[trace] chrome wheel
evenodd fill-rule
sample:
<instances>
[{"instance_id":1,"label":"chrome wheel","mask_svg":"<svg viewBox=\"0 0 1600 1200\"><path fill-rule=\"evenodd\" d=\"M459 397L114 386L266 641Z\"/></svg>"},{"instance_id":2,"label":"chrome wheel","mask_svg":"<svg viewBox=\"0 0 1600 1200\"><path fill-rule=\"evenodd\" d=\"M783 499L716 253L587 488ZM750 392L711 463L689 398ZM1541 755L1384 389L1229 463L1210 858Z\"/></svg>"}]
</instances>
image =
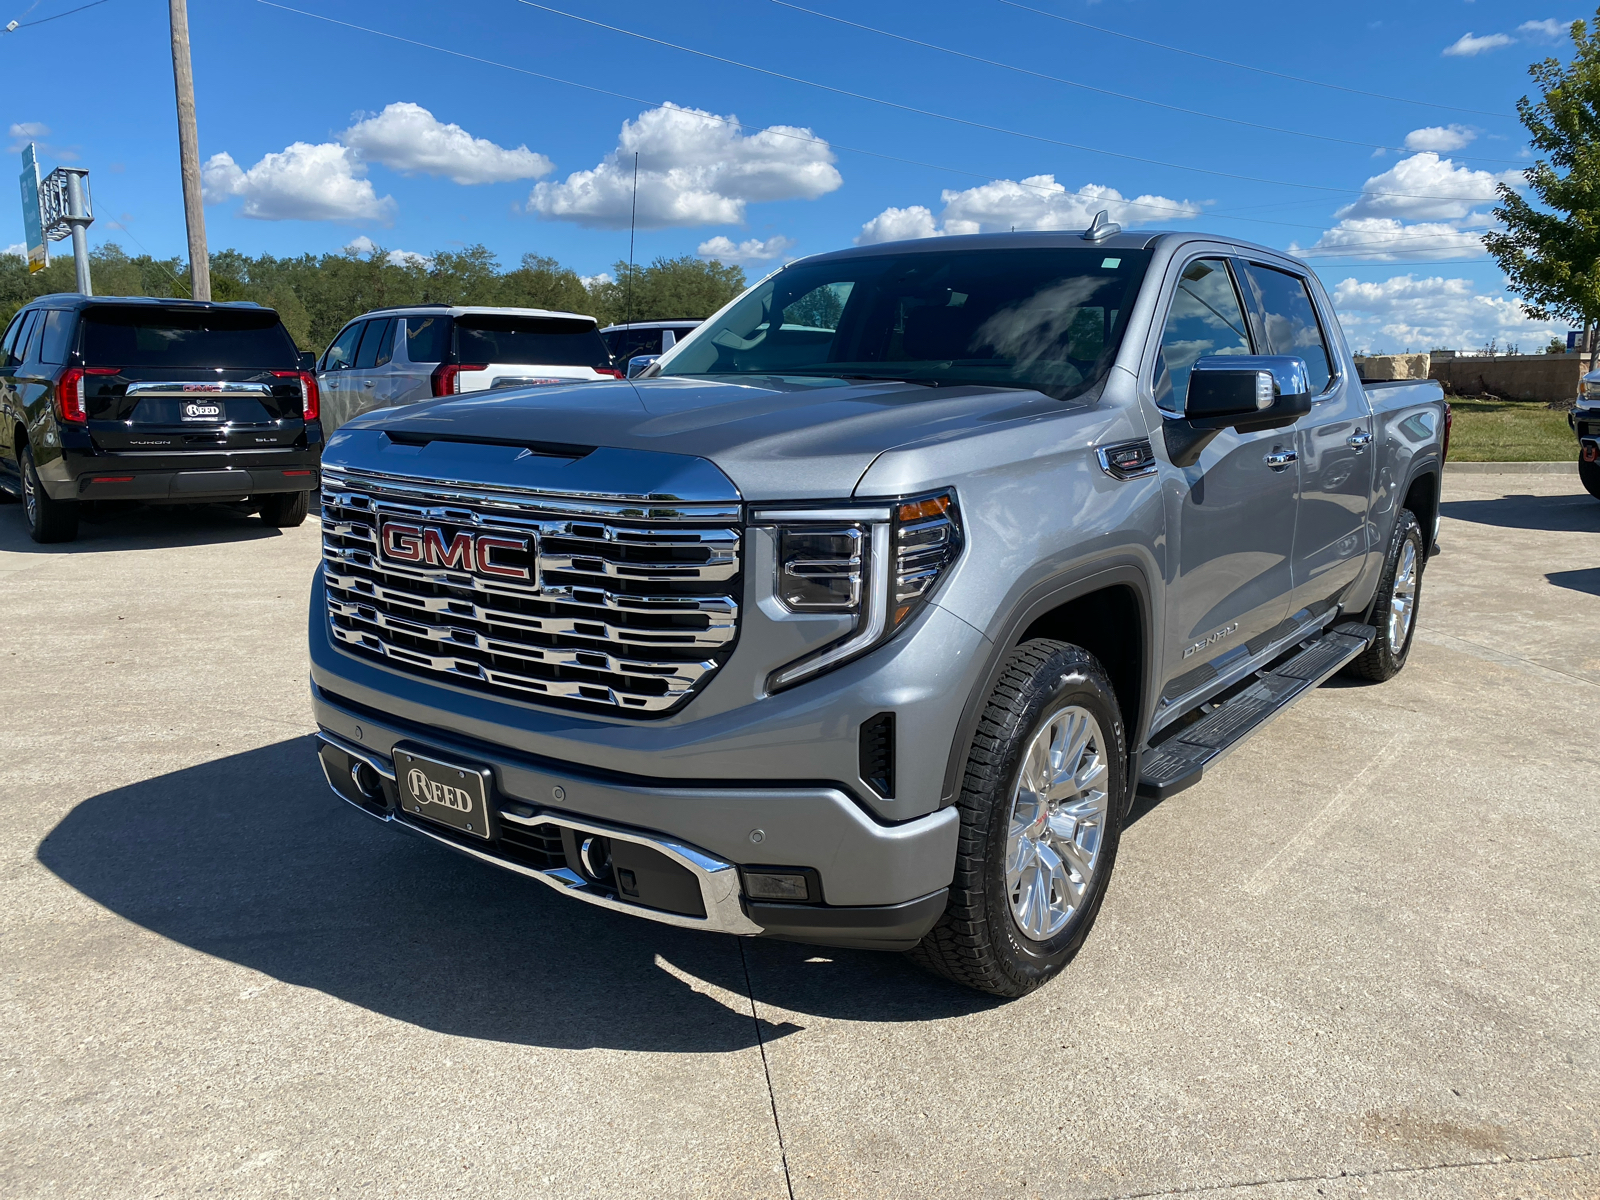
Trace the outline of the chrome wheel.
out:
<instances>
[{"instance_id":1,"label":"chrome wheel","mask_svg":"<svg viewBox=\"0 0 1600 1200\"><path fill-rule=\"evenodd\" d=\"M1388 618L1387 637L1391 651L1398 654L1405 645L1413 618L1419 584L1418 557L1415 542L1408 537L1403 543L1395 573Z\"/></svg>"},{"instance_id":2,"label":"chrome wheel","mask_svg":"<svg viewBox=\"0 0 1600 1200\"><path fill-rule=\"evenodd\" d=\"M1099 722L1086 708L1072 704L1050 715L1025 751L1012 799L1006 851L1006 887L1014 920L1021 931L1032 940L1045 941L1059 933L1085 902L1099 865L1109 803L1106 745Z\"/></svg>"},{"instance_id":3,"label":"chrome wheel","mask_svg":"<svg viewBox=\"0 0 1600 1200\"><path fill-rule=\"evenodd\" d=\"M28 525L32 528L36 528L38 523L38 498L36 493L31 461L25 458L21 463L21 480L25 515Z\"/></svg>"}]
</instances>

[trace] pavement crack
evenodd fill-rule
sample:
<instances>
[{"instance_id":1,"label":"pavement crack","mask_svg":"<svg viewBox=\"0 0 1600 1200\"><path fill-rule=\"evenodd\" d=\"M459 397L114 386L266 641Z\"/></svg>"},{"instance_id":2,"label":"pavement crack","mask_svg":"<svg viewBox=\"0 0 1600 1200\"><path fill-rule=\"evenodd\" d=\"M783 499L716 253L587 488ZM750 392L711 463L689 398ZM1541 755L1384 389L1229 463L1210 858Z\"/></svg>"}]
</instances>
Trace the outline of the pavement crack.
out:
<instances>
[{"instance_id":1,"label":"pavement crack","mask_svg":"<svg viewBox=\"0 0 1600 1200\"><path fill-rule=\"evenodd\" d=\"M1157 1200L1161 1198L1212 1194L1304 1182L1316 1182L1341 1179L1361 1179L1448 1170L1477 1169L1505 1166L1577 1161L1596 1157L1595 1151L1514 1158L1507 1156L1490 1159L1343 1171L1327 1174L1276 1177L1219 1184L1186 1186L1141 1192L1106 1194L1097 1200Z\"/></svg>"},{"instance_id":2,"label":"pavement crack","mask_svg":"<svg viewBox=\"0 0 1600 1200\"><path fill-rule=\"evenodd\" d=\"M785 1142L777 1107L769 1060L766 1052L761 1020L757 1011L743 938L736 939L746 984L746 994L750 1004L750 1013L756 1034L780 1156L786 1189L789 1200L794 1200L793 1184L787 1159Z\"/></svg>"}]
</instances>

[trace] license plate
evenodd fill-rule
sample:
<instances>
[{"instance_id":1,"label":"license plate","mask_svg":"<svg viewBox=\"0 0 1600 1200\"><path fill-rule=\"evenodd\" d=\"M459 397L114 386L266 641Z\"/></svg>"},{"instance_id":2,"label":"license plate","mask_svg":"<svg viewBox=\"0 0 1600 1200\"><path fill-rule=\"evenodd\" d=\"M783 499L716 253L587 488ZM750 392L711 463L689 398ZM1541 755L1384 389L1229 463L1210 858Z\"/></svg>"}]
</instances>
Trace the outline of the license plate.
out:
<instances>
[{"instance_id":1,"label":"license plate","mask_svg":"<svg viewBox=\"0 0 1600 1200\"><path fill-rule=\"evenodd\" d=\"M490 771L486 768L450 762L398 748L393 753L401 805L407 813L484 839L493 837L493 819L489 811Z\"/></svg>"},{"instance_id":2,"label":"license plate","mask_svg":"<svg viewBox=\"0 0 1600 1200\"><path fill-rule=\"evenodd\" d=\"M218 423L223 421L224 417L221 403L212 401L186 401L181 404L181 419L186 422L203 422Z\"/></svg>"}]
</instances>

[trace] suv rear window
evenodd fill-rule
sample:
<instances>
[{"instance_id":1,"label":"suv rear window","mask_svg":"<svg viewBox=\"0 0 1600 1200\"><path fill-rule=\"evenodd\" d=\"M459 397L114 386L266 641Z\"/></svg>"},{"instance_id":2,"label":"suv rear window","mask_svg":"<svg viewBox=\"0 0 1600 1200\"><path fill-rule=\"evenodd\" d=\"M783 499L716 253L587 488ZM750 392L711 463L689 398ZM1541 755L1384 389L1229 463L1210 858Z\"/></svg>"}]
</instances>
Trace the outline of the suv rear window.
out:
<instances>
[{"instance_id":1,"label":"suv rear window","mask_svg":"<svg viewBox=\"0 0 1600 1200\"><path fill-rule=\"evenodd\" d=\"M205 367L266 370L276 369L295 370L298 366L298 350L272 310L228 309L189 310L140 307L95 306L84 311L82 350L86 364L131 367Z\"/></svg>"},{"instance_id":2,"label":"suv rear window","mask_svg":"<svg viewBox=\"0 0 1600 1200\"><path fill-rule=\"evenodd\" d=\"M562 366L611 367L610 356L594 322L567 318L543 318L468 314L455 319L457 361L465 363L518 364Z\"/></svg>"}]
</instances>

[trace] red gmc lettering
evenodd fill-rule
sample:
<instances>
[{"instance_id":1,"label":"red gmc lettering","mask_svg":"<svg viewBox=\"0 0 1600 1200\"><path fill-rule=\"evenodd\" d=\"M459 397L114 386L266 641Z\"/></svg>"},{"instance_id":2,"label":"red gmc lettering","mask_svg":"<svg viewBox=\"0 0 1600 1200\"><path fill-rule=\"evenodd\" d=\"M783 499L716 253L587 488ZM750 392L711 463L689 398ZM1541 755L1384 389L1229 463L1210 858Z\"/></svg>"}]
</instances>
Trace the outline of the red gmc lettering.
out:
<instances>
[{"instance_id":1,"label":"red gmc lettering","mask_svg":"<svg viewBox=\"0 0 1600 1200\"><path fill-rule=\"evenodd\" d=\"M420 562L422 558L421 530L417 527L394 523L385 523L381 530L383 554L387 557L406 562Z\"/></svg>"},{"instance_id":2,"label":"red gmc lettering","mask_svg":"<svg viewBox=\"0 0 1600 1200\"><path fill-rule=\"evenodd\" d=\"M477 560L479 573L523 581L531 579L528 567L507 565L494 562L491 558L491 551L500 550L523 551L527 549L526 540L486 536L480 536L477 540Z\"/></svg>"},{"instance_id":3,"label":"red gmc lettering","mask_svg":"<svg viewBox=\"0 0 1600 1200\"><path fill-rule=\"evenodd\" d=\"M451 567L471 572L477 568L472 536L465 532L456 533L448 548L444 544L442 532L429 526L423 532L423 557L431 565Z\"/></svg>"}]
</instances>

